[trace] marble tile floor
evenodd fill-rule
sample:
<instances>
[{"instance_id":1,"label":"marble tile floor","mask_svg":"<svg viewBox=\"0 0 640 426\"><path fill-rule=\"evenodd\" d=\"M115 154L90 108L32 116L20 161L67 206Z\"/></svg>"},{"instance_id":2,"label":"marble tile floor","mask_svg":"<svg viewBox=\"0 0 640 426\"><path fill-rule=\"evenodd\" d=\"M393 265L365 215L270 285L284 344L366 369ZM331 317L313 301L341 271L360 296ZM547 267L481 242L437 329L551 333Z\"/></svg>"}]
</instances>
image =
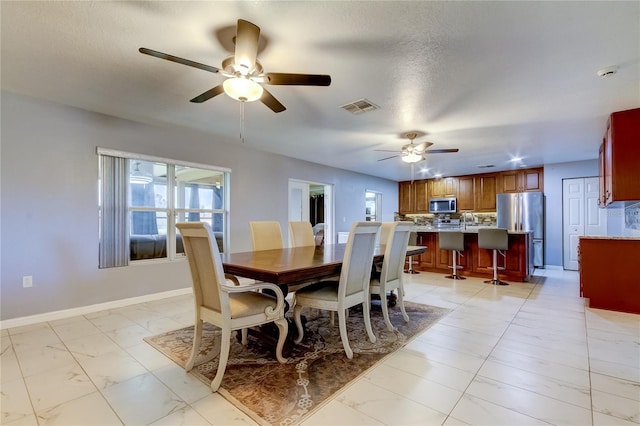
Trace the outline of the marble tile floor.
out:
<instances>
[{"instance_id":1,"label":"marble tile floor","mask_svg":"<svg viewBox=\"0 0 640 426\"><path fill-rule=\"evenodd\" d=\"M437 274L404 275L407 300L450 308L450 314L343 390L302 424L307 425L550 425L640 425L640 315L588 309L579 297L578 273L543 268L530 283L515 283L502 287L491 286L475 278L455 282ZM193 322L192 296L180 296L101 312L1 331L1 425L212 425L255 424L249 417L147 344L141 338L187 325Z\"/></svg>"}]
</instances>

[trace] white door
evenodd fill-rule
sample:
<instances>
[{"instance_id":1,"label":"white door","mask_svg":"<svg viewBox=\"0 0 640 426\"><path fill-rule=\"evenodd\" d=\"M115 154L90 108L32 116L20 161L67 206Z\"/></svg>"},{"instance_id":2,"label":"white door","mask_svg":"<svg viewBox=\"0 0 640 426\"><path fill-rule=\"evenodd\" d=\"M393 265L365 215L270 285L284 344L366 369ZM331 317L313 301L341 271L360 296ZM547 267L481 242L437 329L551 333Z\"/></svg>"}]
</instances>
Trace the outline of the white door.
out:
<instances>
[{"instance_id":1,"label":"white door","mask_svg":"<svg viewBox=\"0 0 640 426\"><path fill-rule=\"evenodd\" d=\"M599 190L599 180L596 176L589 178L585 178L584 191L585 189L585 235L596 236L603 236L607 234L607 210L603 208L598 208Z\"/></svg>"},{"instance_id":2,"label":"white door","mask_svg":"<svg viewBox=\"0 0 640 426\"><path fill-rule=\"evenodd\" d=\"M571 270L579 270L578 253L579 237L586 235L606 235L606 210L598 208L598 177L585 178L563 179L563 263L564 269Z\"/></svg>"},{"instance_id":3,"label":"white door","mask_svg":"<svg viewBox=\"0 0 640 426\"><path fill-rule=\"evenodd\" d=\"M288 218L289 221L309 221L309 183L293 180L289 180L289 200L288 207L289 211Z\"/></svg>"}]
</instances>

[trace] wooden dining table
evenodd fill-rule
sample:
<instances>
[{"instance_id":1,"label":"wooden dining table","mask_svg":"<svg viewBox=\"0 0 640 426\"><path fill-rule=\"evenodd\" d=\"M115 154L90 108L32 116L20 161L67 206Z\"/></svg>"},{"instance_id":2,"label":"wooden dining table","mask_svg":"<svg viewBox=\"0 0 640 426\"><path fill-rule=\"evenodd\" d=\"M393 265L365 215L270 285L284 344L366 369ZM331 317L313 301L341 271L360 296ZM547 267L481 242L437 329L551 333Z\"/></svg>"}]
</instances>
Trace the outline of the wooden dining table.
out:
<instances>
[{"instance_id":1,"label":"wooden dining table","mask_svg":"<svg viewBox=\"0 0 640 426\"><path fill-rule=\"evenodd\" d=\"M280 286L292 287L340 275L346 244L299 247L222 254L222 261L225 272L238 276L276 284ZM427 248L423 246L407 246L407 257L423 253ZM385 245L378 245L374 252L374 261L381 261L384 255Z\"/></svg>"},{"instance_id":2,"label":"wooden dining table","mask_svg":"<svg viewBox=\"0 0 640 426\"><path fill-rule=\"evenodd\" d=\"M299 247L221 254L223 266L225 273L275 284L280 287L285 296L292 291L321 280L339 276L341 271L346 244ZM249 334L269 343L271 346L275 346L279 332L271 322L256 329L248 329ZM295 346L293 333L296 328L290 323L289 332L282 352L288 357ZM423 246L407 246L407 257L423 253L427 248ZM380 245L375 248L374 255L374 262L383 260L385 245ZM390 299L394 305L396 295L390 294ZM307 320L303 317L303 325Z\"/></svg>"}]
</instances>

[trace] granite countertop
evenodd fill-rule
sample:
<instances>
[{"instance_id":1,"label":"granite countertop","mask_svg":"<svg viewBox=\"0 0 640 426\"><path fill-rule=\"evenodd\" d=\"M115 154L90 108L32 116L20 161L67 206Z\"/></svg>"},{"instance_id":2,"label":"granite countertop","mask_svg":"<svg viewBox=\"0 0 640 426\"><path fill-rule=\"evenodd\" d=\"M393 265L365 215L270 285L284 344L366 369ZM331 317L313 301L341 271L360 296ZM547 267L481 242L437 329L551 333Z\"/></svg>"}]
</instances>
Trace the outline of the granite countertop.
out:
<instances>
[{"instance_id":1,"label":"granite countertop","mask_svg":"<svg viewBox=\"0 0 640 426\"><path fill-rule=\"evenodd\" d=\"M636 240L640 241L640 237L634 237L614 236L579 236L579 239L589 239L610 240Z\"/></svg>"}]
</instances>

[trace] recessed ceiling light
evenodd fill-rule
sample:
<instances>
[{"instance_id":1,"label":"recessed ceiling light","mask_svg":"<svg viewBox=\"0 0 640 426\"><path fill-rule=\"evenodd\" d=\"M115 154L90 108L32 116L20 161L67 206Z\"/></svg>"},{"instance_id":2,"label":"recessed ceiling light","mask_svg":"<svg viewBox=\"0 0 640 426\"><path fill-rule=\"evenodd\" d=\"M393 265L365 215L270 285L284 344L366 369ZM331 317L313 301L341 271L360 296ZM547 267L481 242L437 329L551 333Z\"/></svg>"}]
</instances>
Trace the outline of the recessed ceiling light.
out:
<instances>
[{"instance_id":1,"label":"recessed ceiling light","mask_svg":"<svg viewBox=\"0 0 640 426\"><path fill-rule=\"evenodd\" d=\"M514 162L518 162L522 161L522 157L514 157L509 161Z\"/></svg>"},{"instance_id":2,"label":"recessed ceiling light","mask_svg":"<svg viewBox=\"0 0 640 426\"><path fill-rule=\"evenodd\" d=\"M609 77L617 73L619 67L615 66L610 66L601 69L597 71L597 75L601 77Z\"/></svg>"},{"instance_id":3,"label":"recessed ceiling light","mask_svg":"<svg viewBox=\"0 0 640 426\"><path fill-rule=\"evenodd\" d=\"M440 173L438 173L433 175L435 176L433 177L437 178L441 178L443 175Z\"/></svg>"}]
</instances>

